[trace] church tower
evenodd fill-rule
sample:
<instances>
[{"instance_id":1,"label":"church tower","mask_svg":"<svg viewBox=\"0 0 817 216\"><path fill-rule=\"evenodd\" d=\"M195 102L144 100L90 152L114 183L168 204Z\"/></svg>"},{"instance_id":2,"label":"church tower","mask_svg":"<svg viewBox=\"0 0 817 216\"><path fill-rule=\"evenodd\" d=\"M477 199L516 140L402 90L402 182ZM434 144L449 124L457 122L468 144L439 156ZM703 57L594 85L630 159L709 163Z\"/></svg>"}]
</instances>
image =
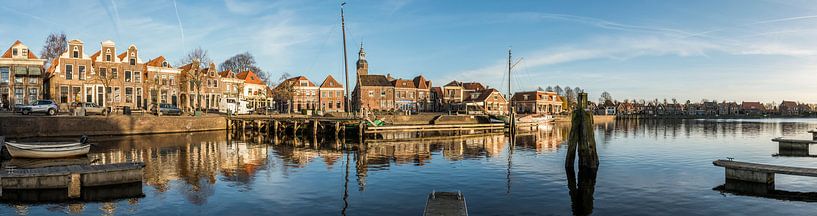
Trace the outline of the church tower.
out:
<instances>
[{"instance_id":1,"label":"church tower","mask_svg":"<svg viewBox=\"0 0 817 216\"><path fill-rule=\"evenodd\" d=\"M363 48L363 44L361 42L361 45L359 53L359 58L357 62L357 74L358 76L363 75L367 75L368 73L368 64L365 58L365 52Z\"/></svg>"}]
</instances>

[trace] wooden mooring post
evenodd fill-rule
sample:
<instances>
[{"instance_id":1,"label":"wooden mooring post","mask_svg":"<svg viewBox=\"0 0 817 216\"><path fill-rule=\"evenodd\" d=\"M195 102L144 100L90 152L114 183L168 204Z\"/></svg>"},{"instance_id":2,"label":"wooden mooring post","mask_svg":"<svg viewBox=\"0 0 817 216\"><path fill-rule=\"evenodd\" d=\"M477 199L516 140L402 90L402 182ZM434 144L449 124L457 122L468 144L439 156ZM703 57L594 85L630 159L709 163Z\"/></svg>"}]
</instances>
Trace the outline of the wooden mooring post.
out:
<instances>
[{"instance_id":1,"label":"wooden mooring post","mask_svg":"<svg viewBox=\"0 0 817 216\"><path fill-rule=\"evenodd\" d=\"M599 159L597 154L593 128L593 118L592 113L586 110L588 102L587 93L579 93L577 100L579 102L577 107L574 111L572 117L572 122L570 134L568 140L568 150L565 163L565 167L573 167L577 150L578 148L579 164L580 168L585 168L596 169L599 164Z\"/></svg>"}]
</instances>

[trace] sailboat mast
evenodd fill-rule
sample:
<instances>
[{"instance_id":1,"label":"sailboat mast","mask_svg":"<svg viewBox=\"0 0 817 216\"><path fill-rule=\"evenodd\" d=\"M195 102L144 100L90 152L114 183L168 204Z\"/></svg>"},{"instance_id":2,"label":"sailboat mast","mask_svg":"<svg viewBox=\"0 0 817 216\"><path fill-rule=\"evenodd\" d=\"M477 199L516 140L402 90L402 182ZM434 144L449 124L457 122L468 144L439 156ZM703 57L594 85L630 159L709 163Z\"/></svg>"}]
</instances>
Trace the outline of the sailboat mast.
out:
<instances>
[{"instance_id":1,"label":"sailboat mast","mask_svg":"<svg viewBox=\"0 0 817 216\"><path fill-rule=\"evenodd\" d=\"M343 2L341 5L341 16L342 22L343 52L344 56L345 86L345 107L344 111L349 112L351 103L350 102L351 100L349 96L348 68L347 45L346 41L345 22L343 6L347 3Z\"/></svg>"},{"instance_id":2,"label":"sailboat mast","mask_svg":"<svg viewBox=\"0 0 817 216\"><path fill-rule=\"evenodd\" d=\"M511 79L512 63L512 52L510 48L509 47L508 56L508 93L509 101L512 96L511 83Z\"/></svg>"}]
</instances>

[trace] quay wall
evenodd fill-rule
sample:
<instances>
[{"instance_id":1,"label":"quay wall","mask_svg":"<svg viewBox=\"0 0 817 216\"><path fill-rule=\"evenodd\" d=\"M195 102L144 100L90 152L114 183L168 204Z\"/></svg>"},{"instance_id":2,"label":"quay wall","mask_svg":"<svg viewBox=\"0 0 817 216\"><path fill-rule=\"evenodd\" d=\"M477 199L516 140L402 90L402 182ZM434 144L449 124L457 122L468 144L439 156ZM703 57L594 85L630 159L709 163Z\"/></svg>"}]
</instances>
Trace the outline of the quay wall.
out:
<instances>
[{"instance_id":1,"label":"quay wall","mask_svg":"<svg viewBox=\"0 0 817 216\"><path fill-rule=\"evenodd\" d=\"M604 123L611 122L616 120L616 116L612 115L594 115L594 123ZM560 116L555 116L556 122L570 122L571 120L571 116L569 115L558 115Z\"/></svg>"},{"instance_id":2,"label":"quay wall","mask_svg":"<svg viewBox=\"0 0 817 216\"><path fill-rule=\"evenodd\" d=\"M46 116L9 116L0 118L0 135L12 138L43 137L69 137L85 135L124 135L147 134L192 132L201 131L225 130L227 125L225 117L219 116L196 117L188 116L95 116L84 117L64 116L51 117Z\"/></svg>"}]
</instances>

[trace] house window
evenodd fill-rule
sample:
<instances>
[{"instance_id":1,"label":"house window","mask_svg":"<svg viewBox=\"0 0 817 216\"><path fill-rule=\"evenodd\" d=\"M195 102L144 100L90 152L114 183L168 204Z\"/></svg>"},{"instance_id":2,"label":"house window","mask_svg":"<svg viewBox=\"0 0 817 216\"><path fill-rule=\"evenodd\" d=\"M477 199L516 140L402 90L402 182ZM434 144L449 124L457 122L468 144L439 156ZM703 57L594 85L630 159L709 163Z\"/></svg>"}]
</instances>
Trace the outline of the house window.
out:
<instances>
[{"instance_id":1,"label":"house window","mask_svg":"<svg viewBox=\"0 0 817 216\"><path fill-rule=\"evenodd\" d=\"M213 81L214 87L218 88L218 80L215 80Z\"/></svg>"},{"instance_id":2,"label":"house window","mask_svg":"<svg viewBox=\"0 0 817 216\"><path fill-rule=\"evenodd\" d=\"M73 86L75 87L72 87L72 98L69 100L76 102L80 102L82 99L81 95L82 93L82 88L77 86Z\"/></svg>"},{"instance_id":3,"label":"house window","mask_svg":"<svg viewBox=\"0 0 817 216\"><path fill-rule=\"evenodd\" d=\"M72 80L73 74L73 69L72 65L66 65L65 74L65 79L68 80Z\"/></svg>"},{"instance_id":4,"label":"house window","mask_svg":"<svg viewBox=\"0 0 817 216\"><path fill-rule=\"evenodd\" d=\"M335 107L340 108L341 108L341 103L339 102L335 103L338 105Z\"/></svg>"},{"instance_id":5,"label":"house window","mask_svg":"<svg viewBox=\"0 0 817 216\"><path fill-rule=\"evenodd\" d=\"M19 49L15 48L13 50L13 55L16 56L18 55L18 50Z\"/></svg>"},{"instance_id":6,"label":"house window","mask_svg":"<svg viewBox=\"0 0 817 216\"><path fill-rule=\"evenodd\" d=\"M118 79L118 72L117 70L119 69L115 68L111 68L111 73L112 79Z\"/></svg>"},{"instance_id":7,"label":"house window","mask_svg":"<svg viewBox=\"0 0 817 216\"><path fill-rule=\"evenodd\" d=\"M35 77L29 77L28 79L28 83L31 84L36 84L38 81L39 80Z\"/></svg>"},{"instance_id":8,"label":"house window","mask_svg":"<svg viewBox=\"0 0 817 216\"><path fill-rule=\"evenodd\" d=\"M109 53L108 55L107 53L106 58L105 60L109 62L111 61L111 57L112 57Z\"/></svg>"},{"instance_id":9,"label":"house window","mask_svg":"<svg viewBox=\"0 0 817 216\"><path fill-rule=\"evenodd\" d=\"M24 89L22 87L19 87L15 88L15 103L18 104L23 104L24 95Z\"/></svg>"},{"instance_id":10,"label":"house window","mask_svg":"<svg viewBox=\"0 0 817 216\"><path fill-rule=\"evenodd\" d=\"M105 68L100 68L99 76L105 78L107 75L107 69Z\"/></svg>"},{"instance_id":11,"label":"house window","mask_svg":"<svg viewBox=\"0 0 817 216\"><path fill-rule=\"evenodd\" d=\"M162 67L168 67L168 63L166 62L162 62Z\"/></svg>"},{"instance_id":12,"label":"house window","mask_svg":"<svg viewBox=\"0 0 817 216\"><path fill-rule=\"evenodd\" d=\"M134 77L134 82L137 83L141 83L141 72L134 72L133 79Z\"/></svg>"},{"instance_id":13,"label":"house window","mask_svg":"<svg viewBox=\"0 0 817 216\"><path fill-rule=\"evenodd\" d=\"M132 103L133 101L133 89L130 87L126 87L125 90L125 102L128 103Z\"/></svg>"},{"instance_id":14,"label":"house window","mask_svg":"<svg viewBox=\"0 0 817 216\"><path fill-rule=\"evenodd\" d=\"M85 80L85 67L84 65L80 65L79 67L78 65L79 73L79 79L81 80Z\"/></svg>"},{"instance_id":15,"label":"house window","mask_svg":"<svg viewBox=\"0 0 817 216\"><path fill-rule=\"evenodd\" d=\"M72 56L74 58L79 58L79 51L78 47L75 46L73 49Z\"/></svg>"},{"instance_id":16,"label":"house window","mask_svg":"<svg viewBox=\"0 0 817 216\"><path fill-rule=\"evenodd\" d=\"M121 92L119 87L115 87L113 88L114 100L116 102L120 102L121 100L121 95L120 97Z\"/></svg>"},{"instance_id":17,"label":"house window","mask_svg":"<svg viewBox=\"0 0 817 216\"><path fill-rule=\"evenodd\" d=\"M125 82L131 82L132 75L131 71L125 71Z\"/></svg>"},{"instance_id":18,"label":"house window","mask_svg":"<svg viewBox=\"0 0 817 216\"><path fill-rule=\"evenodd\" d=\"M135 59L131 58L130 61L130 65L135 65L136 61Z\"/></svg>"},{"instance_id":19,"label":"house window","mask_svg":"<svg viewBox=\"0 0 817 216\"><path fill-rule=\"evenodd\" d=\"M67 86L61 86L60 89L60 103L68 103L69 93L69 87Z\"/></svg>"},{"instance_id":20,"label":"house window","mask_svg":"<svg viewBox=\"0 0 817 216\"><path fill-rule=\"evenodd\" d=\"M9 81L9 75L10 71L8 67L0 67L0 83L8 83Z\"/></svg>"},{"instance_id":21,"label":"house window","mask_svg":"<svg viewBox=\"0 0 817 216\"><path fill-rule=\"evenodd\" d=\"M168 83L167 77L166 75L162 75L161 78L161 84L163 85L167 85Z\"/></svg>"},{"instance_id":22,"label":"house window","mask_svg":"<svg viewBox=\"0 0 817 216\"><path fill-rule=\"evenodd\" d=\"M381 97L385 97L386 95L386 91L385 90L381 90Z\"/></svg>"},{"instance_id":23,"label":"house window","mask_svg":"<svg viewBox=\"0 0 817 216\"><path fill-rule=\"evenodd\" d=\"M368 91L368 93L369 97L373 97L373 91L369 90L371 91Z\"/></svg>"}]
</instances>

